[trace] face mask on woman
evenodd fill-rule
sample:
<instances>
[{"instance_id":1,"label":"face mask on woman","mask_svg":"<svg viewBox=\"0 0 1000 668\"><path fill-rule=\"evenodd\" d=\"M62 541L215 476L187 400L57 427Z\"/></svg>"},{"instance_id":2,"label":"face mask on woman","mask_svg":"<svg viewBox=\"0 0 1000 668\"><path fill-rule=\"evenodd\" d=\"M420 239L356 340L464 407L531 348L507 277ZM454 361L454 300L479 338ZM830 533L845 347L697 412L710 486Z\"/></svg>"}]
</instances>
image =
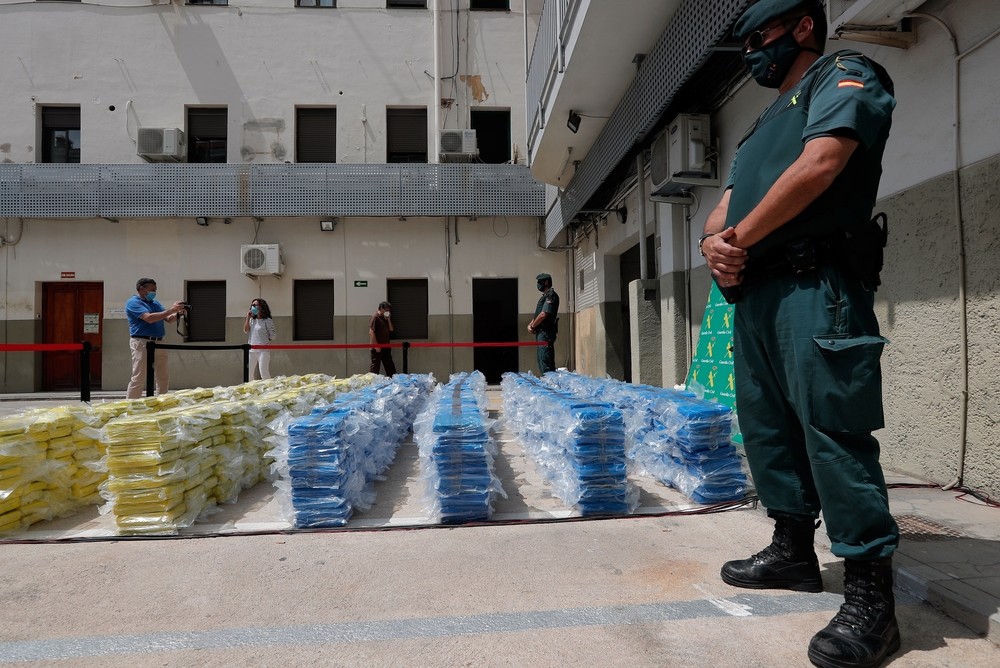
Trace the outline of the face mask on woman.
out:
<instances>
[{"instance_id":1,"label":"face mask on woman","mask_svg":"<svg viewBox=\"0 0 1000 668\"><path fill-rule=\"evenodd\" d=\"M250 310L251 314L255 316L259 314L259 310L257 306L251 306Z\"/></svg>"}]
</instances>

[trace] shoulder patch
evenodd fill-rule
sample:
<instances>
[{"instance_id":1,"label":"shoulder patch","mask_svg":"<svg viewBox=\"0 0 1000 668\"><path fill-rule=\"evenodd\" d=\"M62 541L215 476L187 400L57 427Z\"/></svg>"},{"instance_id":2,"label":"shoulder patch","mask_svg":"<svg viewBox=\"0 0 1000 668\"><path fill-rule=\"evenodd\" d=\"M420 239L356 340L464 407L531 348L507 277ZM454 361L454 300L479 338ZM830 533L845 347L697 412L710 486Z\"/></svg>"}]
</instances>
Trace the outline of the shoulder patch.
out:
<instances>
[{"instance_id":1,"label":"shoulder patch","mask_svg":"<svg viewBox=\"0 0 1000 668\"><path fill-rule=\"evenodd\" d=\"M857 88L864 88L864 84L862 81L847 79L843 79L837 83L838 88L846 88L850 87Z\"/></svg>"}]
</instances>

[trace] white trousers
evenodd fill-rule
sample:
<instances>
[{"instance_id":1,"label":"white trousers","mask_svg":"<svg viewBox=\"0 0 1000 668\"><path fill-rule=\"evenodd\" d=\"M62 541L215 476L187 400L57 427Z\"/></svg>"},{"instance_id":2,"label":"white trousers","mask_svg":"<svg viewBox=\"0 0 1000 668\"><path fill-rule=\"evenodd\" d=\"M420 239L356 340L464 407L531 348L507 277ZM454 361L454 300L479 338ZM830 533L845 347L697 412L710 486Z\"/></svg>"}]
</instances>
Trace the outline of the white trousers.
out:
<instances>
[{"instance_id":1,"label":"white trousers","mask_svg":"<svg viewBox=\"0 0 1000 668\"><path fill-rule=\"evenodd\" d=\"M270 350L259 350L251 349L249 353L249 377L251 381L256 378L255 373L255 369L259 369L259 378L263 379L267 379L271 378L269 369L270 355Z\"/></svg>"},{"instance_id":2,"label":"white trousers","mask_svg":"<svg viewBox=\"0 0 1000 668\"><path fill-rule=\"evenodd\" d=\"M130 338L130 343L132 366L131 378L127 388L127 399L133 399L142 398L146 385L146 375L147 339ZM167 350L158 350L155 355L154 368L155 394L162 394L168 392L169 384L169 374L167 354Z\"/></svg>"}]
</instances>

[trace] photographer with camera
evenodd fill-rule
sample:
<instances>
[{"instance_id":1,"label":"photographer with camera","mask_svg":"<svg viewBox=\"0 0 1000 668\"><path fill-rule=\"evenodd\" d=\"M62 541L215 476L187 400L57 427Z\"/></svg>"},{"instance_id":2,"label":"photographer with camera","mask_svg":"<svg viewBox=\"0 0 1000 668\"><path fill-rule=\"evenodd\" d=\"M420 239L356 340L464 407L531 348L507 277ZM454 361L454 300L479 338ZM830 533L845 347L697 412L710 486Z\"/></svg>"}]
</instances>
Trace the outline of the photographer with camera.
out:
<instances>
[{"instance_id":1,"label":"photographer with camera","mask_svg":"<svg viewBox=\"0 0 1000 668\"><path fill-rule=\"evenodd\" d=\"M244 332L249 334L248 342L251 346L268 344L274 339L276 332L269 306L265 300L259 298L253 300L247 313L244 325ZM259 379L271 379L269 368L270 351L251 349L249 355L250 379L255 379L255 368L259 369Z\"/></svg>"},{"instance_id":2,"label":"photographer with camera","mask_svg":"<svg viewBox=\"0 0 1000 668\"><path fill-rule=\"evenodd\" d=\"M151 278L140 278L136 284L137 294L131 297L124 305L129 325L132 366L131 378L127 388L127 399L140 398L146 385L146 361L148 341L160 342L165 334L164 322L174 322L180 316L185 315L187 306L184 302L175 302L171 308L165 309L156 299L156 281ZM155 356L154 365L155 387L156 394L163 394L169 390L169 372L166 351L161 351Z\"/></svg>"}]
</instances>

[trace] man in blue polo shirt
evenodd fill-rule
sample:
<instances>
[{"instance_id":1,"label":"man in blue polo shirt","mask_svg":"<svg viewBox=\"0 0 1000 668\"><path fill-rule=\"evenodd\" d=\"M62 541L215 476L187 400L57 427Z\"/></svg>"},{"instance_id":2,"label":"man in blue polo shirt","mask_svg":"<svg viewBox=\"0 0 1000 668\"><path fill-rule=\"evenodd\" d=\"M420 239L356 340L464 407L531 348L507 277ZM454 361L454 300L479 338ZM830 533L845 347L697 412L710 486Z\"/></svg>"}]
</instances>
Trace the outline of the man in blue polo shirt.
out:
<instances>
[{"instance_id":1,"label":"man in blue polo shirt","mask_svg":"<svg viewBox=\"0 0 1000 668\"><path fill-rule=\"evenodd\" d=\"M146 385L147 341L161 341L165 334L164 321L171 322L175 321L178 315L185 312L185 303L176 301L170 309L165 309L156 299L156 281L150 278L141 278L136 284L137 293L126 302L125 309L129 324L132 367L131 377L127 390L127 398L132 399L140 398ZM160 351L155 355L154 368L156 394L166 393L169 388L169 372L166 351Z\"/></svg>"}]
</instances>

